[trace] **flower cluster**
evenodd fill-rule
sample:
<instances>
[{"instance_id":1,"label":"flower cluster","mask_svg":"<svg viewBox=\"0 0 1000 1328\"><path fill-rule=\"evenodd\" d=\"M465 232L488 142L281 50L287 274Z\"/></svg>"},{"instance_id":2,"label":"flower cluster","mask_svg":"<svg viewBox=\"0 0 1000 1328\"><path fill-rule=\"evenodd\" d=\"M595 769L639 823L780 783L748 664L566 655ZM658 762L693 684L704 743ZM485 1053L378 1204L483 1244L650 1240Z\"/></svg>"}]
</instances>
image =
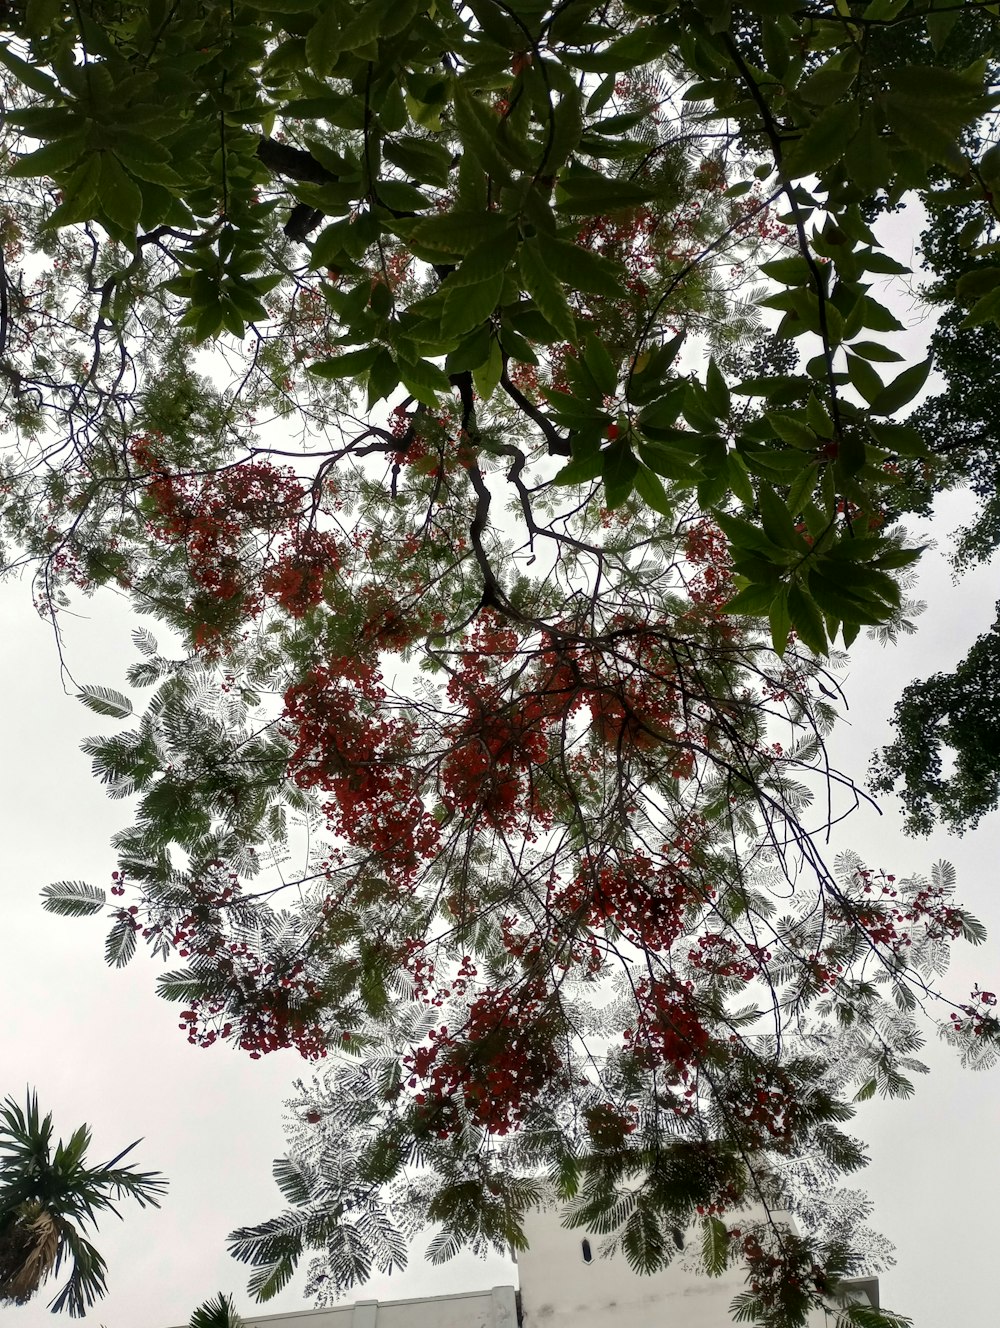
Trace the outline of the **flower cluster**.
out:
<instances>
[{"instance_id":1,"label":"flower cluster","mask_svg":"<svg viewBox=\"0 0 1000 1328\"><path fill-rule=\"evenodd\" d=\"M246 462L206 474L175 474L160 458L152 439L141 437L132 442L132 459L147 469L147 501L151 510L150 530L160 542L184 549L191 581L203 598L216 604L234 604L240 618L256 617L270 598L292 617L301 617L322 601L327 576L341 565L339 540L330 532L318 529L301 483L290 471L265 462Z\"/></svg>"},{"instance_id":2,"label":"flower cluster","mask_svg":"<svg viewBox=\"0 0 1000 1328\"><path fill-rule=\"evenodd\" d=\"M454 1034L445 1026L430 1031L427 1043L404 1056L404 1067L409 1073L409 1088L419 1090L415 1097L416 1106L444 1138L459 1125L456 1103L462 1102L472 1121L495 1134L504 1136L521 1125L532 1102L541 1094L558 1086L564 1061L555 1045L556 1031L549 998L539 983L527 982L517 988L487 991L470 1003L464 1026Z\"/></svg>"},{"instance_id":3,"label":"flower cluster","mask_svg":"<svg viewBox=\"0 0 1000 1328\"><path fill-rule=\"evenodd\" d=\"M624 1030L624 1040L638 1063L650 1071L666 1067L670 1073L668 1082L689 1084L696 1073L701 1056L709 1045L711 1038L692 982L682 982L670 977L638 980L633 989L635 1004L635 1026Z\"/></svg>"}]
</instances>

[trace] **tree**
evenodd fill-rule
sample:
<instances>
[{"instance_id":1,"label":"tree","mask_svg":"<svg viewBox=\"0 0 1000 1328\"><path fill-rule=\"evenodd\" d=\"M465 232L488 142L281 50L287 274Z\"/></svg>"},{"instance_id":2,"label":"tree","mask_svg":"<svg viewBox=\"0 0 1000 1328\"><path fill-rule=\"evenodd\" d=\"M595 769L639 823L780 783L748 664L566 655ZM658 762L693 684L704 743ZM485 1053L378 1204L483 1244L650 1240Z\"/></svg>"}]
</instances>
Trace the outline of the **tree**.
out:
<instances>
[{"instance_id":1,"label":"tree","mask_svg":"<svg viewBox=\"0 0 1000 1328\"><path fill-rule=\"evenodd\" d=\"M70 916L110 912L109 963L127 963L142 938L159 958L187 960L160 980L191 1043L230 1039L254 1057L288 1046L332 1068L302 1110L320 1137L277 1166L289 1213L233 1236L262 1299L281 1288L307 1249L322 1249L335 1287L400 1262L413 1224L438 1223L433 1253L522 1240L520 1218L548 1175L578 1222L611 1235L643 1271L673 1258L677 1235L700 1220L706 1270L740 1259L749 1273L741 1317L784 1328L831 1299L860 1256L821 1215L796 1238L772 1216L865 1161L843 1126L866 1096L911 1092L919 1005L936 999L946 943L982 931L953 901L950 870L899 881L849 856L826 863L820 837L862 795L823 753L839 696L832 642L901 621L901 579L919 554L891 522L902 470L929 452L919 429L897 418L926 382L927 362L882 379L896 317L870 294L872 277L903 272L865 219L952 171L968 207L992 213L992 147L970 156L959 140L993 111L987 58L958 63L947 47L955 16L910 0L856 4L597 3L254 0L239 5L32 2L0 46L9 102L2 371L20 440L5 462L8 565L37 568L36 598L53 620L72 593L112 587L182 640L178 652L140 625L128 686L153 690L136 724L86 745L111 796L135 799L109 891L77 881L47 887L47 907ZM1000 1033L990 991L952 999L948 1036L986 1061ZM85 684L80 698L100 716L127 721L132 696ZM779 314L778 341L750 352L757 303ZM749 1202L772 1214L764 1231L738 1231L724 1216ZM960 17L990 53L996 16L970 4Z\"/></svg>"},{"instance_id":2,"label":"tree","mask_svg":"<svg viewBox=\"0 0 1000 1328\"><path fill-rule=\"evenodd\" d=\"M989 260L995 245L995 219L981 216L961 192L941 187L927 196L932 221L921 238L925 264L937 277L928 295L941 314L931 340L936 363L946 388L921 405L913 419L935 442L918 473L900 495L902 509L925 509L933 493L964 484L979 500L976 518L957 534L954 562L956 575L991 557L1000 541L1000 488L998 484L996 422L988 386L998 365L996 339L983 315L1000 278L1000 269ZM894 711L895 740L873 761L873 786L880 791L898 790L907 812L907 825L913 833L928 833L937 818L956 832L974 827L1000 800L1000 747L994 721L997 692L997 626L995 622L979 636L955 670L909 684ZM945 777L946 750L953 755L953 766Z\"/></svg>"},{"instance_id":3,"label":"tree","mask_svg":"<svg viewBox=\"0 0 1000 1328\"><path fill-rule=\"evenodd\" d=\"M244 1322L236 1312L231 1299L220 1292L214 1300L206 1301L194 1312L190 1321L190 1328L244 1328Z\"/></svg>"},{"instance_id":4,"label":"tree","mask_svg":"<svg viewBox=\"0 0 1000 1328\"><path fill-rule=\"evenodd\" d=\"M97 1224L97 1214L109 1211L120 1217L116 1203L125 1197L156 1208L167 1184L157 1172L138 1172L130 1165L117 1165L137 1146L138 1140L106 1163L89 1167L86 1156L91 1137L89 1126L81 1125L65 1143L61 1139L53 1148L52 1113L40 1118L36 1093L29 1090L24 1108L8 1097L0 1108L0 1304L21 1305L32 1299L51 1275L57 1276L65 1262L70 1272L66 1281L50 1304L53 1312L67 1310L72 1317L80 1317L106 1293L106 1263L84 1232Z\"/></svg>"}]
</instances>

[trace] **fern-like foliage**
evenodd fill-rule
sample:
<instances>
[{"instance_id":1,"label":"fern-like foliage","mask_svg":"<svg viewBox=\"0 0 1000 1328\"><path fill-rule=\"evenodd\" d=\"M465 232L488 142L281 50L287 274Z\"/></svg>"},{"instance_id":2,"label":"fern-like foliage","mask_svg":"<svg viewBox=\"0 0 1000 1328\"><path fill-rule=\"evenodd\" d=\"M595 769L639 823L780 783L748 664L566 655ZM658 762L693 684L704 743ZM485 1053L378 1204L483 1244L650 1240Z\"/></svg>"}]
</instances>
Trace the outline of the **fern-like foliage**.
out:
<instances>
[{"instance_id":1,"label":"fern-like foliage","mask_svg":"<svg viewBox=\"0 0 1000 1328\"><path fill-rule=\"evenodd\" d=\"M77 697L90 709L98 714L117 719L126 718L132 714L132 703L125 695L113 689L97 685L84 685Z\"/></svg>"},{"instance_id":2,"label":"fern-like foliage","mask_svg":"<svg viewBox=\"0 0 1000 1328\"><path fill-rule=\"evenodd\" d=\"M44 887L42 891L43 906L47 911L64 916L91 916L100 912L106 904L106 894L103 889L81 881L59 881Z\"/></svg>"}]
</instances>

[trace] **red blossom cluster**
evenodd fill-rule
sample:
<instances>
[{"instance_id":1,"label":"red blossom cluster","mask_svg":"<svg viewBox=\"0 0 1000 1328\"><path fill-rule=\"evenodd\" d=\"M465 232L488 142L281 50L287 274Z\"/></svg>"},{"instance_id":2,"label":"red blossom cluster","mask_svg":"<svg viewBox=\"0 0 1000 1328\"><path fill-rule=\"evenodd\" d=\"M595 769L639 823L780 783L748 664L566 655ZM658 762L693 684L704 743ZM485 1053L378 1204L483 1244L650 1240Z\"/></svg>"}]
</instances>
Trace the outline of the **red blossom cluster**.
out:
<instances>
[{"instance_id":1,"label":"red blossom cluster","mask_svg":"<svg viewBox=\"0 0 1000 1328\"><path fill-rule=\"evenodd\" d=\"M463 955L458 969L446 985L436 985L437 966L435 960L428 952L426 943L414 938L407 942L400 957L401 966L409 973L412 980L414 998L436 1008L442 1008L446 1001L453 996L465 996L471 984L478 975L478 970L471 956Z\"/></svg>"},{"instance_id":2,"label":"red blossom cluster","mask_svg":"<svg viewBox=\"0 0 1000 1328\"><path fill-rule=\"evenodd\" d=\"M831 1289L826 1272L815 1260L806 1243L789 1232L782 1233L780 1243L765 1246L755 1232L742 1233L739 1228L734 1228L729 1235L740 1244L747 1271L748 1287L766 1310L772 1310L786 1303L790 1297L818 1294L829 1294Z\"/></svg>"},{"instance_id":3,"label":"red blossom cluster","mask_svg":"<svg viewBox=\"0 0 1000 1328\"><path fill-rule=\"evenodd\" d=\"M663 219L648 207L638 207L626 212L592 217L582 227L577 236L577 242L580 246L620 262L626 271L624 286L635 295L643 298L648 292L648 279L655 270L658 257L653 241Z\"/></svg>"},{"instance_id":4,"label":"red blossom cluster","mask_svg":"<svg viewBox=\"0 0 1000 1328\"><path fill-rule=\"evenodd\" d=\"M735 1104L735 1109L741 1118L739 1123L745 1136L757 1147L765 1147L788 1142L792 1139L795 1107L798 1096L796 1086L776 1065L764 1070L759 1070L749 1078Z\"/></svg>"},{"instance_id":5,"label":"red blossom cluster","mask_svg":"<svg viewBox=\"0 0 1000 1328\"><path fill-rule=\"evenodd\" d=\"M550 758L548 728L560 717L560 707L546 691L517 691L517 678L509 682L502 672L516 657L520 639L512 629L500 626L492 615L482 614L475 624L448 685L447 695L465 711L463 719L446 732L452 748L440 766L444 806L482 818L492 826L529 835L550 822L551 817L537 794L532 768L544 765Z\"/></svg>"},{"instance_id":6,"label":"red blossom cluster","mask_svg":"<svg viewBox=\"0 0 1000 1328\"><path fill-rule=\"evenodd\" d=\"M486 991L470 1004L464 1026L454 1034L445 1025L428 1033L428 1043L408 1052L403 1061L410 1089L419 1089L414 1098L418 1108L441 1137L447 1137L458 1125L457 1101L462 1103L475 1123L501 1136L519 1127L530 1104L545 1090L560 1083L563 1061L555 1045L555 1029L546 992L539 982L526 982L518 988Z\"/></svg>"},{"instance_id":7,"label":"red blossom cluster","mask_svg":"<svg viewBox=\"0 0 1000 1328\"><path fill-rule=\"evenodd\" d=\"M541 656L544 672L536 683L559 718L568 717L585 706L590 710L592 729L604 744L624 754L656 751L671 762L670 771L673 778L690 778L695 766L695 735L686 727L675 659L671 652L670 626L665 622L642 623L621 615L611 622L606 638L598 646L548 643Z\"/></svg>"},{"instance_id":8,"label":"red blossom cluster","mask_svg":"<svg viewBox=\"0 0 1000 1328\"><path fill-rule=\"evenodd\" d=\"M760 961L757 955L749 956L746 947L737 944L733 939L718 932L708 932L698 938L696 944L687 954L693 967L714 977L725 979L736 979L744 983L752 981L760 972Z\"/></svg>"},{"instance_id":9,"label":"red blossom cluster","mask_svg":"<svg viewBox=\"0 0 1000 1328\"><path fill-rule=\"evenodd\" d=\"M574 880L552 894L552 904L562 915L575 915L590 926L610 922L633 943L654 952L667 952L685 929L685 915L693 903L704 900L704 895L692 878L687 859L672 845L664 845L662 858L656 863L643 852L620 853L597 860L585 857Z\"/></svg>"},{"instance_id":10,"label":"red blossom cluster","mask_svg":"<svg viewBox=\"0 0 1000 1328\"><path fill-rule=\"evenodd\" d=\"M958 1033L971 1033L978 1038L988 1034L995 1039L1000 1035L1000 1021L992 1011L998 1000L995 992L982 990L977 985L970 995L970 1001L949 1015L953 1032Z\"/></svg>"},{"instance_id":11,"label":"red blossom cluster","mask_svg":"<svg viewBox=\"0 0 1000 1328\"><path fill-rule=\"evenodd\" d=\"M176 474L159 458L154 440L140 436L131 445L132 458L148 471L147 496L153 513L149 530L162 542L185 548L193 585L211 601L238 604L243 619L258 615L269 597L293 617L301 617L322 601L325 578L341 564L340 544L332 533L318 529L303 487L293 473L264 462L246 462L206 474Z\"/></svg>"},{"instance_id":12,"label":"red blossom cluster","mask_svg":"<svg viewBox=\"0 0 1000 1328\"><path fill-rule=\"evenodd\" d=\"M637 1107L631 1103L624 1112L610 1103L601 1103L584 1110L583 1116L588 1135L595 1146L600 1149L614 1150L621 1147L628 1135L634 1133L638 1124L639 1112Z\"/></svg>"},{"instance_id":13,"label":"red blossom cluster","mask_svg":"<svg viewBox=\"0 0 1000 1328\"><path fill-rule=\"evenodd\" d=\"M408 763L415 735L411 721L388 718L378 710L386 695L377 663L350 655L311 669L304 679L286 690L284 718L296 744L289 761L290 774L300 786L319 788L334 795L325 808L332 829L349 843L374 855L388 875L400 884L411 885L420 864L433 854L439 842L438 824L425 810L419 795L419 776Z\"/></svg>"},{"instance_id":14,"label":"red blossom cluster","mask_svg":"<svg viewBox=\"0 0 1000 1328\"><path fill-rule=\"evenodd\" d=\"M702 1054L709 1045L711 1037L698 1006L693 983L680 981L671 977L638 980L633 989L636 1010L634 1027L624 1029L624 1040L638 1063L652 1071L666 1066L670 1071L672 1082L690 1085Z\"/></svg>"},{"instance_id":15,"label":"red blossom cluster","mask_svg":"<svg viewBox=\"0 0 1000 1328\"><path fill-rule=\"evenodd\" d=\"M213 957L213 980L226 995L215 998L193 998L179 1016L179 1026L187 1035L188 1043L206 1048L235 1034L239 1047L255 1059L277 1050L295 1048L306 1060L326 1057L328 1036L315 1017L323 999L322 989L305 975L305 965L298 961L279 975L272 965L261 962L245 943L230 942L226 950Z\"/></svg>"},{"instance_id":16,"label":"red blossom cluster","mask_svg":"<svg viewBox=\"0 0 1000 1328\"><path fill-rule=\"evenodd\" d=\"M688 595L694 604L715 618L717 622L735 632L731 620L727 621L723 613L724 607L736 592L732 577L731 560L725 535L710 518L705 517L690 525L685 531L684 542L685 557L696 573L687 582Z\"/></svg>"},{"instance_id":17,"label":"red blossom cluster","mask_svg":"<svg viewBox=\"0 0 1000 1328\"><path fill-rule=\"evenodd\" d=\"M860 865L854 871L854 886L860 898L852 899L842 896L831 905L833 915L862 929L873 944L901 953L913 945L912 928L917 927L930 940L956 939L963 932L964 918L962 911L949 902L950 892L943 884L923 883L914 889L904 890L897 886L895 876Z\"/></svg>"}]
</instances>

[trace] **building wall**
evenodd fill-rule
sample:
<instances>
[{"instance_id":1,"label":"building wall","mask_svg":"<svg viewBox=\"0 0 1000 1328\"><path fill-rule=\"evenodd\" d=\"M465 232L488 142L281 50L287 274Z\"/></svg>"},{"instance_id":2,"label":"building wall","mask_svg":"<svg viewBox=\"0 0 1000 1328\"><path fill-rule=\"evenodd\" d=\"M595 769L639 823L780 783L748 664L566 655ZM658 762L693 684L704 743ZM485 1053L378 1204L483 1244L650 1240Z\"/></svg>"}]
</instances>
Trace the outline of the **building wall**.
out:
<instances>
[{"instance_id":1,"label":"building wall","mask_svg":"<svg viewBox=\"0 0 1000 1328\"><path fill-rule=\"evenodd\" d=\"M635 1274L623 1256L599 1257L600 1237L588 1236L593 1261L585 1262L583 1247L584 1231L563 1228L555 1211L530 1213L524 1225L530 1248L517 1254L524 1328L660 1328L732 1328L728 1308L734 1296L744 1289L742 1276L732 1269L719 1278L700 1277L685 1269L681 1252L667 1268L646 1277Z\"/></svg>"},{"instance_id":2,"label":"building wall","mask_svg":"<svg viewBox=\"0 0 1000 1328\"><path fill-rule=\"evenodd\" d=\"M516 1298L513 1286L505 1286L477 1292L395 1301L360 1300L328 1309L305 1311L273 1315L256 1315L245 1320L248 1328L517 1328Z\"/></svg>"},{"instance_id":3,"label":"building wall","mask_svg":"<svg viewBox=\"0 0 1000 1328\"><path fill-rule=\"evenodd\" d=\"M562 1227L559 1212L550 1209L529 1214L524 1222L529 1248L517 1255L523 1328L733 1328L729 1308L734 1297L747 1289L741 1269L729 1269L717 1279L693 1272L681 1251L667 1268L650 1275L635 1274L621 1254L606 1258L599 1255L600 1237L588 1236L592 1258L588 1263L583 1249L584 1231ZM854 1300L877 1306L877 1278L854 1283ZM810 1328L826 1328L833 1317L821 1312L811 1317ZM695 1230L690 1238L699 1239L701 1234ZM788 1215L775 1215L791 1223Z\"/></svg>"}]
</instances>

